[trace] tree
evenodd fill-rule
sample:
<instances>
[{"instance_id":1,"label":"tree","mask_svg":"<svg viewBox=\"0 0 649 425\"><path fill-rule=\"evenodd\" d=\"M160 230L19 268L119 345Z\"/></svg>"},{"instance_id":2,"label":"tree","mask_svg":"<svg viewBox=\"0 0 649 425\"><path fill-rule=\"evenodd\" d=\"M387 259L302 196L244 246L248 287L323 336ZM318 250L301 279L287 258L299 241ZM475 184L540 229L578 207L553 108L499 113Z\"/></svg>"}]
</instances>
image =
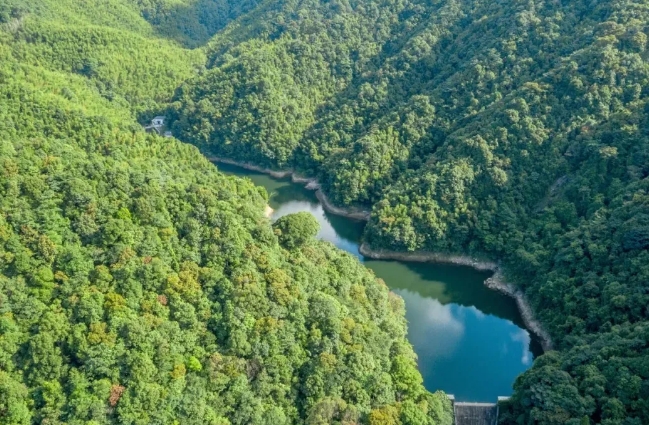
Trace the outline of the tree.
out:
<instances>
[{"instance_id":1,"label":"tree","mask_svg":"<svg viewBox=\"0 0 649 425\"><path fill-rule=\"evenodd\" d=\"M276 234L281 245L288 249L298 248L314 239L318 232L320 227L316 218L308 212L300 212L299 213L291 214L279 218L273 225Z\"/></svg>"}]
</instances>

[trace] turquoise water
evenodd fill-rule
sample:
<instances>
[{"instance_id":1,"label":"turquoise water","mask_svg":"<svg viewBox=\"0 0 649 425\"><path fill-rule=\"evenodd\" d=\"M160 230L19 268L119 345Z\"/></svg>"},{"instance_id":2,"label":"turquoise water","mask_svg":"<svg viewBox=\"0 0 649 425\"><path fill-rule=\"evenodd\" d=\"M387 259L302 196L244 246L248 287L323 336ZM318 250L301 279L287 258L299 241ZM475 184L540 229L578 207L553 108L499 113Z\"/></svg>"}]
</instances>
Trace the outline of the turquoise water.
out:
<instances>
[{"instance_id":1,"label":"turquoise water","mask_svg":"<svg viewBox=\"0 0 649 425\"><path fill-rule=\"evenodd\" d=\"M510 395L515 378L531 366L534 357L542 352L539 341L525 329L514 301L510 298L486 288L483 283L490 273L459 266L364 259L358 251L365 223L326 213L313 193L287 179L276 179L263 174L219 163L218 167L223 173L249 178L258 185L265 187L270 196L269 204L274 209L273 218L300 211L310 211L321 224L320 237L355 255L405 301L408 324L408 337L418 356L418 365L427 389L431 391L442 390L462 401L495 402L497 397Z\"/></svg>"}]
</instances>

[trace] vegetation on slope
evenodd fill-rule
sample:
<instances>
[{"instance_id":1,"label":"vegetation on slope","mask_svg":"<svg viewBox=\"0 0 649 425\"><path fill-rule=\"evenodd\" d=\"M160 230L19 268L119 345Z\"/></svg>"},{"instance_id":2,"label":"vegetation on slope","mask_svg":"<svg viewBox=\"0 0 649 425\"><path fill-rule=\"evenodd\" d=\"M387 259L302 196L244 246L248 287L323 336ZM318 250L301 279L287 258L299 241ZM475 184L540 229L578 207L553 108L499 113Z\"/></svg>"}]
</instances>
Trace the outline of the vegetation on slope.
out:
<instances>
[{"instance_id":1,"label":"vegetation on slope","mask_svg":"<svg viewBox=\"0 0 649 425\"><path fill-rule=\"evenodd\" d=\"M12 56L13 61L23 66L30 65L43 70L60 71L67 75L75 74L85 78L105 98L121 109L130 109L137 114L143 114L146 118L155 113L168 102L175 89L181 82L194 75L204 66L205 56L201 50L189 51L167 40L147 36L145 31L138 32L96 24L94 19L90 17L76 25L71 25L65 13L56 14L58 7L43 16L31 12L27 9L9 8L17 17L9 17L3 25L5 31L3 35L7 42L6 48ZM140 17L140 25L149 25ZM99 17L103 16L100 9L95 13ZM85 8L85 13L89 14L92 8ZM136 24L123 23L128 28ZM73 98L74 93L68 95Z\"/></svg>"},{"instance_id":2,"label":"vegetation on slope","mask_svg":"<svg viewBox=\"0 0 649 425\"><path fill-rule=\"evenodd\" d=\"M353 423L385 415L404 418L399 423L450 423L447 398L424 391L411 348L406 342L403 303L351 256L323 243L294 236L292 240L304 242L289 251L282 249L261 212L265 199L251 183L221 176L196 150L156 138L114 131L108 136L84 141L84 149L62 139L4 142L2 149L1 257L2 333L0 356L0 400L11 400L2 416L2 423L169 423L224 424Z\"/></svg>"},{"instance_id":3,"label":"vegetation on slope","mask_svg":"<svg viewBox=\"0 0 649 425\"><path fill-rule=\"evenodd\" d=\"M155 37L156 31L128 2L85 2L83 13L55 2L12 2L0 1L0 259L0 424L323 424L451 424L452 414L447 397L425 391L406 332L403 302L350 255L314 238L314 223L302 215L286 218L273 229L262 215L267 195L249 182L220 174L194 147L143 133L135 118L170 99L175 86L193 73L202 56ZM115 23L104 8L115 6ZM75 19L63 25L62 20L73 15Z\"/></svg>"},{"instance_id":4,"label":"vegetation on slope","mask_svg":"<svg viewBox=\"0 0 649 425\"><path fill-rule=\"evenodd\" d=\"M170 108L177 135L212 153L276 168L292 167L319 178L330 197L340 205L364 204L373 208L365 238L371 245L395 250L485 253L502 260L512 280L523 287L540 318L549 328L560 350L538 359L533 369L520 378L505 422L524 424L649 424L648 282L649 214L648 198L649 154L647 31L649 12L643 3L630 0L611 2L426 1L304 1L262 6L242 18L208 45L208 71L184 83Z\"/></svg>"},{"instance_id":5,"label":"vegetation on slope","mask_svg":"<svg viewBox=\"0 0 649 425\"><path fill-rule=\"evenodd\" d=\"M232 1L228 0L112 0L85 2L74 0L2 0L0 7L0 14L15 10L48 20L58 20L72 26L80 26L95 25L109 28L125 30L151 38L156 37L169 40L188 48L195 48L203 45L219 30L238 16L254 7L259 2L255 0Z\"/></svg>"}]
</instances>

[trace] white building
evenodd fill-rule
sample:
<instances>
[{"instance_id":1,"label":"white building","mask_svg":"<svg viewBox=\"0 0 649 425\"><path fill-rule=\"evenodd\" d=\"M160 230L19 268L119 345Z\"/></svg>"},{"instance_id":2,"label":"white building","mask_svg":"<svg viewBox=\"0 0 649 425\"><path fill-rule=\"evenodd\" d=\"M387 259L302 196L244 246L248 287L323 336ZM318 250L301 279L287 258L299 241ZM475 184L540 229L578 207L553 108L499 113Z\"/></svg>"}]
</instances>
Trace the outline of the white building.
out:
<instances>
[{"instance_id":1,"label":"white building","mask_svg":"<svg viewBox=\"0 0 649 425\"><path fill-rule=\"evenodd\" d=\"M164 126L165 118L164 116L158 116L152 119L152 127L156 128Z\"/></svg>"},{"instance_id":2,"label":"white building","mask_svg":"<svg viewBox=\"0 0 649 425\"><path fill-rule=\"evenodd\" d=\"M144 127L145 131L149 132L151 131L155 131L158 135L162 134L162 131L165 125L165 120L167 119L163 116L157 116L151 120L151 125Z\"/></svg>"}]
</instances>

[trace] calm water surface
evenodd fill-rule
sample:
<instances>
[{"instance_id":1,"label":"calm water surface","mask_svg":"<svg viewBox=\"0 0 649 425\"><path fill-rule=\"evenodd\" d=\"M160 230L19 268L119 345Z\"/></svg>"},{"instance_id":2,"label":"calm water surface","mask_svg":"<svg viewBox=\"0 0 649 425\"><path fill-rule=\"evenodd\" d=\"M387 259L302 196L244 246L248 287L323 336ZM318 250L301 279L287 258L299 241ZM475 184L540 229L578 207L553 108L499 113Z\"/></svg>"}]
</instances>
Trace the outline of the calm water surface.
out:
<instances>
[{"instance_id":1,"label":"calm water surface","mask_svg":"<svg viewBox=\"0 0 649 425\"><path fill-rule=\"evenodd\" d=\"M542 352L539 341L525 329L514 301L510 298L486 288L482 283L490 274L466 267L393 261L381 261L366 259L357 252L365 223L326 213L313 193L287 179L276 179L263 174L219 163L218 167L223 173L249 178L255 183L266 188L270 196L270 206L275 210L273 218L300 211L310 211L321 224L320 237L355 255L393 290L405 300L409 339L418 355L418 363L426 388L431 391L442 390L462 401L496 402L496 397L510 395L515 378L531 366L534 357Z\"/></svg>"}]
</instances>

